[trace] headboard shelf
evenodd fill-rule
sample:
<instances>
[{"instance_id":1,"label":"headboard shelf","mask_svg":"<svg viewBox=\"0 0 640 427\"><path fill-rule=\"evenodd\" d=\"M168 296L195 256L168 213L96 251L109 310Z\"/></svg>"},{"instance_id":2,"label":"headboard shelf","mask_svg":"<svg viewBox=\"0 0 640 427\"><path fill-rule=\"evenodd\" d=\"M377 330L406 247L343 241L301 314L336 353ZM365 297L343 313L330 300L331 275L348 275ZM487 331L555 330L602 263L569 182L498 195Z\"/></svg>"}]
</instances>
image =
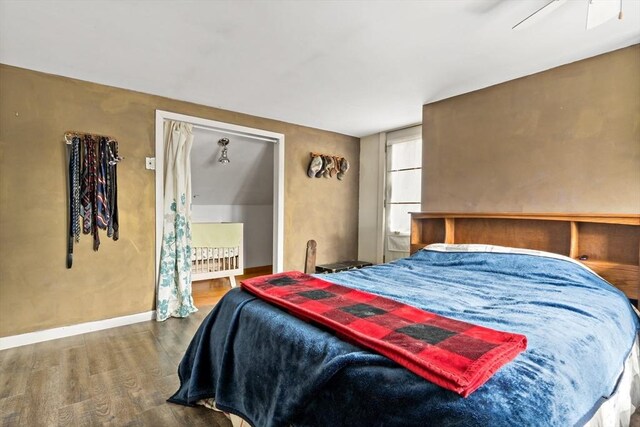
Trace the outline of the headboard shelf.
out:
<instances>
[{"instance_id":1,"label":"headboard shelf","mask_svg":"<svg viewBox=\"0 0 640 427\"><path fill-rule=\"evenodd\" d=\"M431 243L479 243L541 250L569 256L582 262L604 278L622 290L631 299L638 299L640 284L640 215L632 214L501 213L460 213L438 212L411 212L411 254Z\"/></svg>"}]
</instances>

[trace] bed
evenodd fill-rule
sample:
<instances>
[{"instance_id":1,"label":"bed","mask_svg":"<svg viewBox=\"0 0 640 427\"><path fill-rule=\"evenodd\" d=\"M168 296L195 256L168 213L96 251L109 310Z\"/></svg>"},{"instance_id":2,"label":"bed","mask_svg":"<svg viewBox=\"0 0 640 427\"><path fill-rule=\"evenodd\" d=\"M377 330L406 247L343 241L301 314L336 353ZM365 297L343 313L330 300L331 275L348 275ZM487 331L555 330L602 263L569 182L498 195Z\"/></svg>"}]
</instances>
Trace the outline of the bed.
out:
<instances>
[{"instance_id":1,"label":"bed","mask_svg":"<svg viewBox=\"0 0 640 427\"><path fill-rule=\"evenodd\" d=\"M412 215L412 256L385 264L320 277L324 280L405 302L436 314L500 330L526 335L528 348L494 374L485 384L466 398L424 380L391 360L341 339L325 329L303 321L239 288L229 292L202 323L178 369L182 386L169 401L187 405L206 404L243 418L254 426L377 425L497 426L518 425L562 426L571 425L626 425L640 398L640 373L638 350L639 319L629 297L637 303L640 254L640 215L547 215L420 213ZM618 289L593 271L617 280Z\"/></svg>"}]
</instances>

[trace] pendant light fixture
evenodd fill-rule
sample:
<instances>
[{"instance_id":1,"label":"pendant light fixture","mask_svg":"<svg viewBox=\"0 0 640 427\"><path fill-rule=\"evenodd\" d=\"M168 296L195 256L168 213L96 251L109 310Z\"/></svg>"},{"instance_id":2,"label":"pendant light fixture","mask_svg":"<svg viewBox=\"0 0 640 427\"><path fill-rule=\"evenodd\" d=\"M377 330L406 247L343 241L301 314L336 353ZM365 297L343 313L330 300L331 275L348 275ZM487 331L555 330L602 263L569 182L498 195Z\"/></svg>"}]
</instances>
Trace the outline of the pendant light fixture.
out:
<instances>
[{"instance_id":1,"label":"pendant light fixture","mask_svg":"<svg viewBox=\"0 0 640 427\"><path fill-rule=\"evenodd\" d=\"M227 151L227 146L230 142L228 138L222 138L218 141L218 145L222 147L222 152L220 157L218 160L220 163L225 164L230 163L230 159L228 158Z\"/></svg>"}]
</instances>

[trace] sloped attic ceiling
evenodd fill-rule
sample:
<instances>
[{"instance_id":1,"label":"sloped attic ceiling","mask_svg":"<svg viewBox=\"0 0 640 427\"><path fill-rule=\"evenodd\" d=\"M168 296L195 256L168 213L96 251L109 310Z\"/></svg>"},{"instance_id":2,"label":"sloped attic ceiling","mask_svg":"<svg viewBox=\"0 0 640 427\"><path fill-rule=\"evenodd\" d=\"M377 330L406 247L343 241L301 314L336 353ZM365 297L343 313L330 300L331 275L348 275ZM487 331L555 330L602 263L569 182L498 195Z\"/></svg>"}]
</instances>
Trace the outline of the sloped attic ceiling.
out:
<instances>
[{"instance_id":1,"label":"sloped attic ceiling","mask_svg":"<svg viewBox=\"0 0 640 427\"><path fill-rule=\"evenodd\" d=\"M197 128L193 130L194 138L191 156L193 205L273 205L274 155L274 143ZM229 163L223 164L218 161L221 154L221 147L217 144L218 140L225 137L229 139L228 150Z\"/></svg>"}]
</instances>

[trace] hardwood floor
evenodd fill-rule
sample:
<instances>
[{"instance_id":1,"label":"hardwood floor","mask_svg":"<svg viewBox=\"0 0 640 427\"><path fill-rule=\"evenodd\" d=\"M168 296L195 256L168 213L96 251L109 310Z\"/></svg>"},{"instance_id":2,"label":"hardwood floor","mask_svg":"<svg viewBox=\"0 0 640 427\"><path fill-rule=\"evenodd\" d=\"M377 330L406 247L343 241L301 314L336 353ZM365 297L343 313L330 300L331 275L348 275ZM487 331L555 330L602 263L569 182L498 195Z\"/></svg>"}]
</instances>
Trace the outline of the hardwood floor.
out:
<instances>
[{"instance_id":1,"label":"hardwood floor","mask_svg":"<svg viewBox=\"0 0 640 427\"><path fill-rule=\"evenodd\" d=\"M194 301L195 307L203 307L215 305L225 293L232 289L228 279L223 278L221 279L217 279L194 282L192 284L192 293Z\"/></svg>"},{"instance_id":2,"label":"hardwood floor","mask_svg":"<svg viewBox=\"0 0 640 427\"><path fill-rule=\"evenodd\" d=\"M168 403L166 399L176 391L179 385L177 367L196 329L220 298L231 288L227 278L193 283L194 302L200 311L185 319L172 318L162 323L152 321L0 351L0 421L2 426L87 426L102 425L125 426L230 426L231 424L223 415L204 408L190 408ZM238 282L242 279L271 273L271 266L246 269L245 275L235 277Z\"/></svg>"},{"instance_id":3,"label":"hardwood floor","mask_svg":"<svg viewBox=\"0 0 640 427\"><path fill-rule=\"evenodd\" d=\"M205 280L192 283L192 293L196 307L215 305L226 292L231 289L231 286L228 278L221 278L217 279ZM272 272L272 265L265 266L246 268L244 274L235 277L238 285L239 285L241 280L249 278L273 273Z\"/></svg>"},{"instance_id":4,"label":"hardwood floor","mask_svg":"<svg viewBox=\"0 0 640 427\"><path fill-rule=\"evenodd\" d=\"M166 399L178 389L177 367L196 329L212 307L207 306L185 319L170 319L161 323L152 321L0 351L0 420L2 426L87 426L102 425L125 426L231 426L230 422L221 414L204 408L193 408L167 403Z\"/></svg>"}]
</instances>

